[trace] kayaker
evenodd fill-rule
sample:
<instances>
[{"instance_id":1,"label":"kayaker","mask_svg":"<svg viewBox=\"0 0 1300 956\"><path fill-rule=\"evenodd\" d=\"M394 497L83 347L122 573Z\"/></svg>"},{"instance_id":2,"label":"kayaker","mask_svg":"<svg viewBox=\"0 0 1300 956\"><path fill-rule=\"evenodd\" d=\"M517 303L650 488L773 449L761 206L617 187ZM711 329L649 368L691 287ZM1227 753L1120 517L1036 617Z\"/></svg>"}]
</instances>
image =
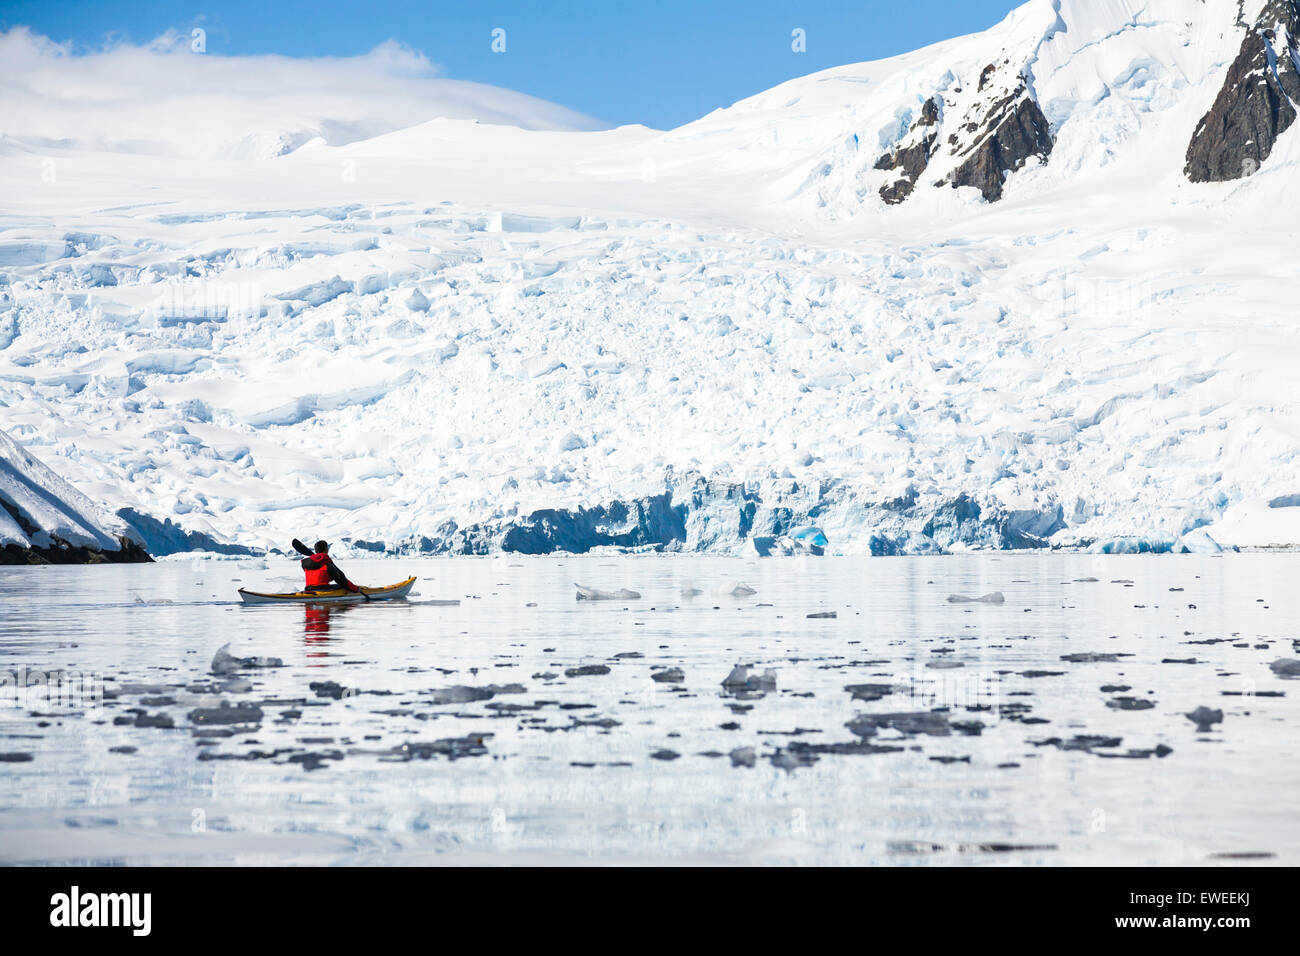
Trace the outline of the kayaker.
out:
<instances>
[{"instance_id":1,"label":"kayaker","mask_svg":"<svg viewBox=\"0 0 1300 956\"><path fill-rule=\"evenodd\" d=\"M327 590L331 590L331 584L342 587L356 594L360 589L351 582L347 578L329 556L329 543L323 540L318 540L312 550L295 538L292 543L295 550L304 555L301 565L305 573L305 590L309 592Z\"/></svg>"}]
</instances>

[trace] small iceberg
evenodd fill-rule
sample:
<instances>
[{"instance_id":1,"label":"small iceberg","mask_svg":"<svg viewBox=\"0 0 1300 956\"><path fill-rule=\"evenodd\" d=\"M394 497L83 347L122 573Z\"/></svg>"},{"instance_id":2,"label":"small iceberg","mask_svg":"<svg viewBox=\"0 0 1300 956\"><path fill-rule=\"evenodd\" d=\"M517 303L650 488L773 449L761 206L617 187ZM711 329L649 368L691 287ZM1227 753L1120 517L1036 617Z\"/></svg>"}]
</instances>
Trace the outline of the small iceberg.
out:
<instances>
[{"instance_id":1,"label":"small iceberg","mask_svg":"<svg viewBox=\"0 0 1300 956\"><path fill-rule=\"evenodd\" d=\"M972 597L954 594L950 594L947 598L947 603L980 603L998 605L1005 603L1005 598L1002 592L998 591L985 594L979 597Z\"/></svg>"},{"instance_id":2,"label":"small iceberg","mask_svg":"<svg viewBox=\"0 0 1300 956\"><path fill-rule=\"evenodd\" d=\"M257 657L241 658L235 657L229 653L230 644L228 643L218 649L211 663L211 673L218 676L230 676L242 670L257 668L273 668L285 666L280 658L272 657Z\"/></svg>"},{"instance_id":3,"label":"small iceberg","mask_svg":"<svg viewBox=\"0 0 1300 956\"><path fill-rule=\"evenodd\" d=\"M761 557L805 555L820 556L824 555L828 540L820 528L813 526L806 526L793 529L788 534L777 536L753 536L750 540L755 552Z\"/></svg>"},{"instance_id":4,"label":"small iceberg","mask_svg":"<svg viewBox=\"0 0 1300 956\"><path fill-rule=\"evenodd\" d=\"M723 688L730 692L743 691L774 691L776 687L776 671L769 669L761 674L753 672L750 665L736 664L722 683Z\"/></svg>"},{"instance_id":5,"label":"small iceberg","mask_svg":"<svg viewBox=\"0 0 1300 956\"><path fill-rule=\"evenodd\" d=\"M1269 666L1273 673L1280 677L1289 679L1300 677L1300 660L1283 658L1270 663Z\"/></svg>"},{"instance_id":6,"label":"small iceberg","mask_svg":"<svg viewBox=\"0 0 1300 956\"><path fill-rule=\"evenodd\" d=\"M1172 552L1176 554L1217 554L1223 552L1224 548L1217 542L1203 529L1194 529L1181 536L1173 545Z\"/></svg>"},{"instance_id":7,"label":"small iceberg","mask_svg":"<svg viewBox=\"0 0 1300 956\"><path fill-rule=\"evenodd\" d=\"M1222 709L1213 709L1203 706L1199 706L1193 711L1186 713L1186 717L1197 725L1197 731L1203 733L1212 731L1214 724L1222 722L1224 715Z\"/></svg>"},{"instance_id":8,"label":"small iceberg","mask_svg":"<svg viewBox=\"0 0 1300 956\"><path fill-rule=\"evenodd\" d=\"M574 582L577 590L576 599L580 601L587 600L591 601L606 600L633 600L640 599L642 595L638 592L625 588L614 591L606 591L581 585Z\"/></svg>"}]
</instances>

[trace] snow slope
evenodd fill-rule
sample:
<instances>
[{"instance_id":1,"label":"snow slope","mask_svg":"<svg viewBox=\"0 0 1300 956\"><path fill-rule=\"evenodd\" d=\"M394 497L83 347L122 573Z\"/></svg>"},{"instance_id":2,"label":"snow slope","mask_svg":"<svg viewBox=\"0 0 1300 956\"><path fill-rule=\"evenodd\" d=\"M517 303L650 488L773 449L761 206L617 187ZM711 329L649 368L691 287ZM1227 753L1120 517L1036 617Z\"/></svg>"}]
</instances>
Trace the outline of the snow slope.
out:
<instances>
[{"instance_id":1,"label":"snow slope","mask_svg":"<svg viewBox=\"0 0 1300 956\"><path fill-rule=\"evenodd\" d=\"M1073 546L1133 535L1164 546L1202 525L1222 544L1300 544L1300 522L1237 519L1296 493L1299 328L1294 321L1298 135L1289 129L1254 176L1195 185L1182 174L1186 148L1261 4L1231 0L1031 0L994 29L879 62L846 66L792 81L675 130L544 131L442 116L353 142L312 142L276 158L168 158L6 133L0 156L0 423L93 494L235 544L280 547L294 534L439 551L657 546L737 551L805 524L823 528L831 551L884 553L977 547ZM949 179L988 136L988 105L1004 94L1030 100L1051 125L1052 151L1011 166L995 203ZM941 104L935 151L906 201L890 206L878 194L899 173L876 168L882 155L906 142L929 99Z\"/></svg>"}]
</instances>

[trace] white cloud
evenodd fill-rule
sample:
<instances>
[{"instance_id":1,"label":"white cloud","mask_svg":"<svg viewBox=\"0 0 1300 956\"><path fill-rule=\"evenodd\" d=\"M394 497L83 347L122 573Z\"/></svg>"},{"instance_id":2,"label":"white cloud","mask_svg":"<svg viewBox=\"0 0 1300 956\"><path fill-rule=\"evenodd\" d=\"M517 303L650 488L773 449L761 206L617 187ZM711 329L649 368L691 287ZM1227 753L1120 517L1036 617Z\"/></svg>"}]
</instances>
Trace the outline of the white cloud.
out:
<instances>
[{"instance_id":1,"label":"white cloud","mask_svg":"<svg viewBox=\"0 0 1300 956\"><path fill-rule=\"evenodd\" d=\"M82 54L21 27L0 34L0 132L9 140L36 146L62 146L192 157L258 157L288 151L317 136L336 146L439 118L462 119L534 129L599 129L599 122L555 104L503 88L439 77L438 68L421 53L389 40L365 54L352 57L294 58L276 55L225 56L190 52L190 37L170 32L145 45L121 44Z\"/></svg>"}]
</instances>

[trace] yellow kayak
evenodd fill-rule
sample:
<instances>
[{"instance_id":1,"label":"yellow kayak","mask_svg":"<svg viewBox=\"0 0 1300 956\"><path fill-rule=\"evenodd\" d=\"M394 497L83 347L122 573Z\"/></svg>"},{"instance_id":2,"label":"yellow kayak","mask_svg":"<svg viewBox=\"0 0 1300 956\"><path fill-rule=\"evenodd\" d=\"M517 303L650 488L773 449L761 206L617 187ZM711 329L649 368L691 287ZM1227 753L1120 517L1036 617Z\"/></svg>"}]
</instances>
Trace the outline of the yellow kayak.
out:
<instances>
[{"instance_id":1,"label":"yellow kayak","mask_svg":"<svg viewBox=\"0 0 1300 956\"><path fill-rule=\"evenodd\" d=\"M368 601L393 600L406 597L417 579L411 577L399 583L381 587L360 587L359 592L352 592L342 588L336 588L328 590L304 591L285 593L266 593L250 591L240 588L238 592L244 603L253 604L278 603L360 603Z\"/></svg>"}]
</instances>

